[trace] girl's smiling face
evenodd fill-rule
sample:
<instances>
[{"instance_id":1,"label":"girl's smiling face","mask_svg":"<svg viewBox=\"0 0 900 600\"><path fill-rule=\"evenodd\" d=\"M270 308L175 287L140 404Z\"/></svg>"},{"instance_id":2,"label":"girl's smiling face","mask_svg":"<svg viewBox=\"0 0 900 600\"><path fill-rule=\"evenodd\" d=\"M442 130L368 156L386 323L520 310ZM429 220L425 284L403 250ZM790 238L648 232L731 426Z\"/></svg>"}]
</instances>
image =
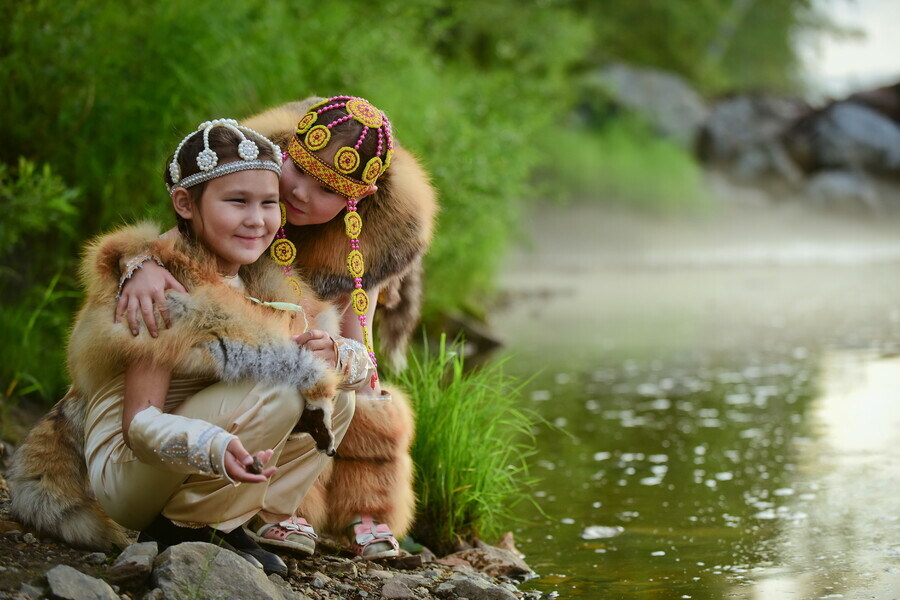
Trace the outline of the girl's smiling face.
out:
<instances>
[{"instance_id":1,"label":"girl's smiling face","mask_svg":"<svg viewBox=\"0 0 900 600\"><path fill-rule=\"evenodd\" d=\"M194 204L187 190L180 188L175 190L173 201L176 212L189 221L197 240L203 243L217 258L219 272L224 275L237 274L239 266L253 263L268 249L280 225L281 215L279 204L278 174L267 170L254 169L232 173L208 181L199 201Z\"/></svg>"},{"instance_id":2,"label":"girl's smiling face","mask_svg":"<svg viewBox=\"0 0 900 600\"><path fill-rule=\"evenodd\" d=\"M295 226L312 225L325 223L333 219L348 204L346 199L297 167L289 157L282 166L282 173L279 184L281 200L285 203L287 221Z\"/></svg>"}]
</instances>

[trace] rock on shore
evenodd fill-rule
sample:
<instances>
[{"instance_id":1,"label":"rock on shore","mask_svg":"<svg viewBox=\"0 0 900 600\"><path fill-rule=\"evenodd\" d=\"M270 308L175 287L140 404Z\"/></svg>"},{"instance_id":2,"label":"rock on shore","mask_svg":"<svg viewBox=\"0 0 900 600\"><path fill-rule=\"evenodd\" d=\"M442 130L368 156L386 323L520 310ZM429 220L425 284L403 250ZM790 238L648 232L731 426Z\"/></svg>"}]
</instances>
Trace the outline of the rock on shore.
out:
<instances>
[{"instance_id":1,"label":"rock on shore","mask_svg":"<svg viewBox=\"0 0 900 600\"><path fill-rule=\"evenodd\" d=\"M288 576L266 575L238 555L214 545L202 543L183 543L159 553L155 543L134 543L117 554L82 551L48 539L43 539L11 519L8 512L9 492L4 479L0 475L0 599L33 600L48 598L71 600L175 600L212 598L242 600L433 599L504 600L537 600L543 596L540 592L522 592L513 582L534 574L512 550L483 545L439 559L429 552L414 555L404 552L397 558L373 562L343 554L335 540L324 539L319 551L311 559L280 553L289 567Z\"/></svg>"}]
</instances>

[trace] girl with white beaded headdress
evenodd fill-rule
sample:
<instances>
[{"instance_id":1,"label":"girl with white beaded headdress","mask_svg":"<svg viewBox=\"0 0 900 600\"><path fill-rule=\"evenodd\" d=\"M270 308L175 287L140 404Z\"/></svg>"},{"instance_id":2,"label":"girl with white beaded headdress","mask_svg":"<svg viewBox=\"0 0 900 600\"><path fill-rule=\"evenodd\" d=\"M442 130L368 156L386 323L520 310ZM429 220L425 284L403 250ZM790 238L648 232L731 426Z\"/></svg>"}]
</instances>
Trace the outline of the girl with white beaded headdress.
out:
<instances>
[{"instance_id":1,"label":"girl with white beaded headdress","mask_svg":"<svg viewBox=\"0 0 900 600\"><path fill-rule=\"evenodd\" d=\"M283 560L252 541L241 526L260 512L277 521L290 518L346 431L354 409L350 396L338 390L367 384L372 373L371 360L362 345L309 328L329 313L309 292L303 300L270 261L257 260L268 249L285 217L279 202L280 149L261 135L230 120L207 121L181 142L166 169L166 182L182 235L160 236L152 226L126 228L91 243L82 266L87 298L73 329L69 347L70 393L39 423L22 444L10 472L14 514L40 531L81 546L102 548L118 538L111 521L142 532L141 537L165 546L183 541L210 541L231 547L268 572L287 573ZM125 282L147 264L165 264L191 293L169 293L172 326L154 339L144 333L136 337L108 317ZM83 444L89 485L85 487L69 450ZM122 248L144 249L118 278L118 253ZM296 435L303 413L318 413L311 435ZM305 335L313 340L328 337L329 345L299 344L290 336Z\"/></svg>"}]
</instances>

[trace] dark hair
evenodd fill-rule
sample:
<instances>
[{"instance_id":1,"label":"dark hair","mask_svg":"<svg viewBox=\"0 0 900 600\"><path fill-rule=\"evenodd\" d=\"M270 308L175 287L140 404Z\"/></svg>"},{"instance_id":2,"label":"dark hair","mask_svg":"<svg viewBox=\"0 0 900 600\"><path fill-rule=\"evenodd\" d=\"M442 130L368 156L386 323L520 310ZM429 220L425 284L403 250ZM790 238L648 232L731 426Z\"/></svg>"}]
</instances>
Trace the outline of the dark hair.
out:
<instances>
[{"instance_id":1,"label":"dark hair","mask_svg":"<svg viewBox=\"0 0 900 600\"><path fill-rule=\"evenodd\" d=\"M242 160L238 153L238 145L241 141L241 137L231 129L221 126L211 128L208 135L209 148L217 154L219 165L238 160ZM178 159L182 179L200 171L197 158L204 148L203 130L196 132L183 143ZM271 143L260 136L244 131L245 136L255 142L259 150L257 160L270 160L278 164L282 161L275 155ZM198 205L208 182L201 182L187 189L194 204ZM188 238L193 239L193 232L188 221L176 214L177 224L179 232ZM172 180L169 167L174 158L174 154L167 159L164 174L164 178L167 185L172 186Z\"/></svg>"}]
</instances>

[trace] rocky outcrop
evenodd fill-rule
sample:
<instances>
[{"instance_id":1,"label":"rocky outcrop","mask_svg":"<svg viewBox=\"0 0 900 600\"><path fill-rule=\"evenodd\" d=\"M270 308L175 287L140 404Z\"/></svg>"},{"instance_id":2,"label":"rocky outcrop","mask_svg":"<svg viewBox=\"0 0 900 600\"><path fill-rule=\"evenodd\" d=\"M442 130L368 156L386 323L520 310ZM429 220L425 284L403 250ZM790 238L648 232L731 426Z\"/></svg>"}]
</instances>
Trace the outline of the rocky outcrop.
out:
<instances>
[{"instance_id":1,"label":"rocky outcrop","mask_svg":"<svg viewBox=\"0 0 900 600\"><path fill-rule=\"evenodd\" d=\"M747 180L777 174L792 182L799 182L803 177L782 146L781 136L798 119L810 112L810 107L804 102L793 97L759 94L725 96L712 105L709 117L702 127L697 139L697 153L700 159L706 163L727 168L740 179Z\"/></svg>"},{"instance_id":2,"label":"rocky outcrop","mask_svg":"<svg viewBox=\"0 0 900 600\"><path fill-rule=\"evenodd\" d=\"M692 147L697 133L707 117L708 110L701 96L682 78L672 73L650 68L642 68L621 64L614 64L596 72L592 82L595 86L599 86L614 104L642 116L659 133L686 148Z\"/></svg>"},{"instance_id":3,"label":"rocky outcrop","mask_svg":"<svg viewBox=\"0 0 900 600\"><path fill-rule=\"evenodd\" d=\"M705 164L719 168L738 181L760 185L765 189L787 190L796 193L821 207L861 209L870 211L884 208L887 198L880 183L900 177L900 84L854 94L845 99L833 101L816 110L797 98L764 94L733 95L715 101L698 137L697 155Z\"/></svg>"},{"instance_id":4,"label":"rocky outcrop","mask_svg":"<svg viewBox=\"0 0 900 600\"><path fill-rule=\"evenodd\" d=\"M900 175L900 124L877 110L855 100L847 100L834 103L799 120L784 133L782 140L788 152L796 164L807 174L827 169L836 169L893 175Z\"/></svg>"}]
</instances>

